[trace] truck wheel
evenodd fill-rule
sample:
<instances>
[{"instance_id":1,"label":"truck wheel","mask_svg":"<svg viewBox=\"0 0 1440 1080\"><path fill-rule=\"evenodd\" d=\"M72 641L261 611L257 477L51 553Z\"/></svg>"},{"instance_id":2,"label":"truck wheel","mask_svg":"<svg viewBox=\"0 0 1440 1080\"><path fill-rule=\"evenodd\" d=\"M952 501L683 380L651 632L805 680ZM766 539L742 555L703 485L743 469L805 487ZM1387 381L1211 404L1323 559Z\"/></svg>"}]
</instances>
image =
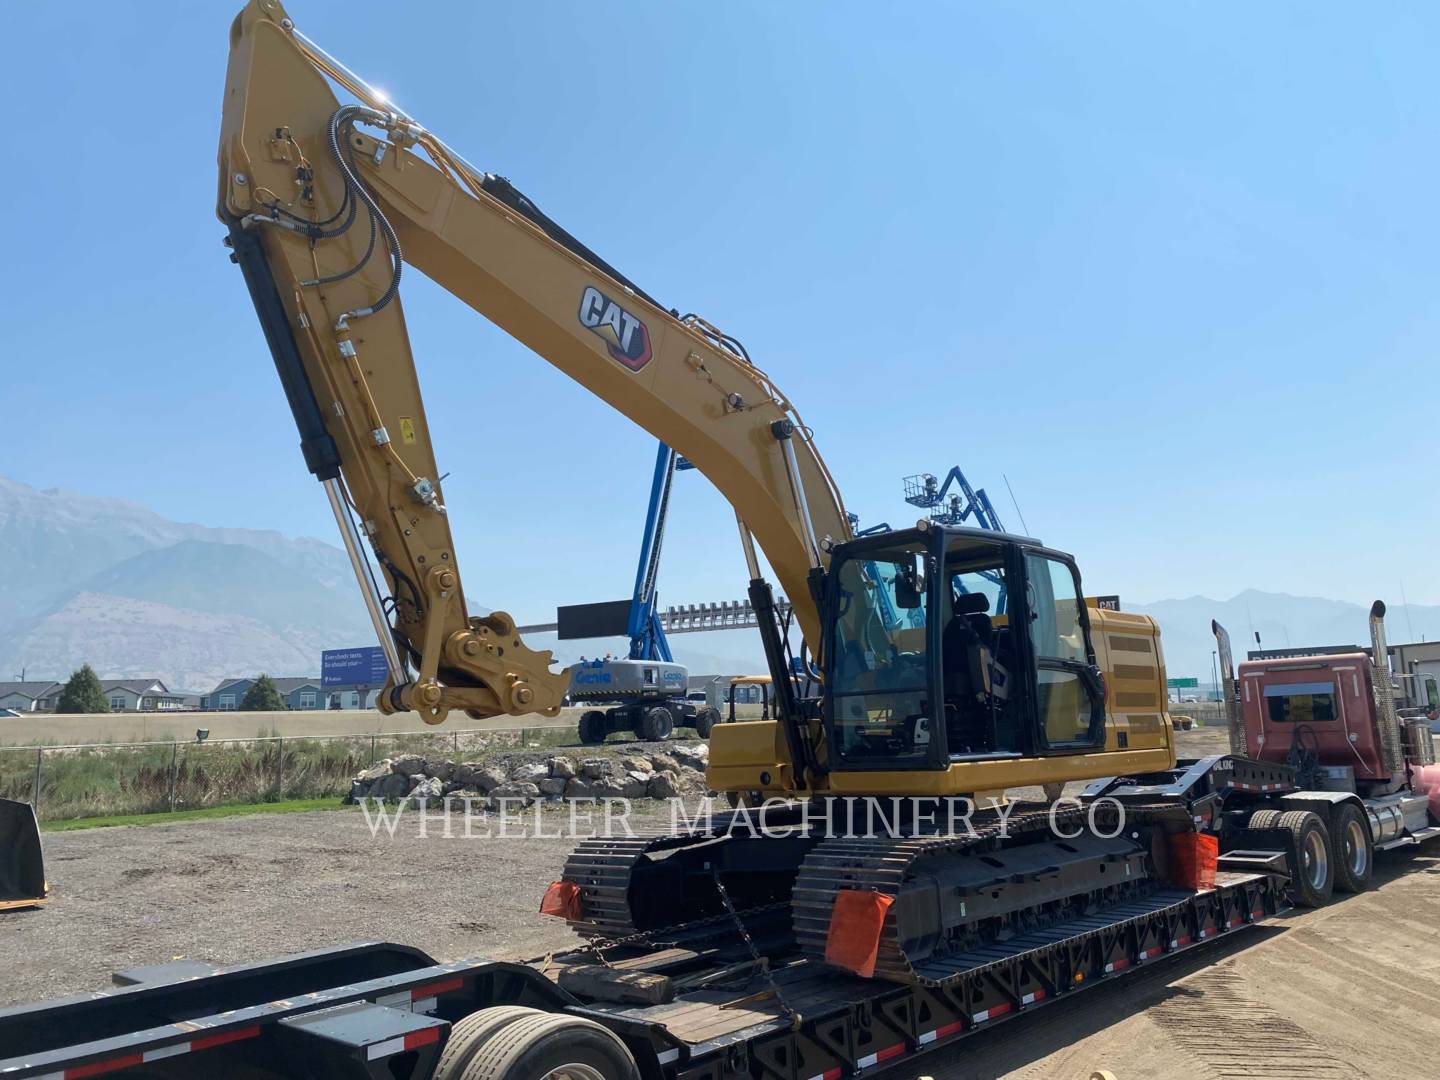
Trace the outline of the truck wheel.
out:
<instances>
[{"instance_id":1,"label":"truck wheel","mask_svg":"<svg viewBox=\"0 0 1440 1080\"><path fill-rule=\"evenodd\" d=\"M620 1039L601 1025L577 1017L561 1014L543 1014L521 1019L502 1028L492 1036L471 1060L460 1080L640 1080L640 1074L633 1057Z\"/></svg>"},{"instance_id":2,"label":"truck wheel","mask_svg":"<svg viewBox=\"0 0 1440 1080\"><path fill-rule=\"evenodd\" d=\"M697 710L694 720L694 728L701 739L708 739L715 725L721 722L721 716L718 710L710 706L704 706Z\"/></svg>"},{"instance_id":3,"label":"truck wheel","mask_svg":"<svg viewBox=\"0 0 1440 1080\"><path fill-rule=\"evenodd\" d=\"M1319 816L1309 811L1290 811L1281 813L1276 827L1289 831L1295 855L1295 864L1292 868L1291 894L1296 904L1303 907L1320 907L1329 900L1333 891L1335 868L1329 834Z\"/></svg>"},{"instance_id":4,"label":"truck wheel","mask_svg":"<svg viewBox=\"0 0 1440 1080\"><path fill-rule=\"evenodd\" d=\"M1267 829L1279 827L1279 821L1282 812L1274 809L1261 809L1252 813L1247 823L1247 829Z\"/></svg>"},{"instance_id":5,"label":"truck wheel","mask_svg":"<svg viewBox=\"0 0 1440 1080\"><path fill-rule=\"evenodd\" d=\"M604 742L607 734L605 727L607 718L604 713L598 710L591 710L582 713L579 722L579 737L583 745L596 745Z\"/></svg>"},{"instance_id":6,"label":"truck wheel","mask_svg":"<svg viewBox=\"0 0 1440 1080\"><path fill-rule=\"evenodd\" d=\"M1360 893L1368 888L1373 872L1373 849L1366 822L1360 808L1351 803L1342 803L1335 807L1331 840L1335 858L1335 889L1347 893Z\"/></svg>"},{"instance_id":7,"label":"truck wheel","mask_svg":"<svg viewBox=\"0 0 1440 1080\"><path fill-rule=\"evenodd\" d=\"M484 1043L506 1026L526 1017L550 1015L536 1009L517 1006L499 1006L479 1010L464 1017L452 1025L448 1039L433 1074L434 1080L460 1080L466 1068Z\"/></svg>"},{"instance_id":8,"label":"truck wheel","mask_svg":"<svg viewBox=\"0 0 1440 1080\"><path fill-rule=\"evenodd\" d=\"M674 725L673 717L669 710L663 706L655 706L646 710L642 715L639 734L642 739L650 741L663 741L669 738L673 731Z\"/></svg>"}]
</instances>

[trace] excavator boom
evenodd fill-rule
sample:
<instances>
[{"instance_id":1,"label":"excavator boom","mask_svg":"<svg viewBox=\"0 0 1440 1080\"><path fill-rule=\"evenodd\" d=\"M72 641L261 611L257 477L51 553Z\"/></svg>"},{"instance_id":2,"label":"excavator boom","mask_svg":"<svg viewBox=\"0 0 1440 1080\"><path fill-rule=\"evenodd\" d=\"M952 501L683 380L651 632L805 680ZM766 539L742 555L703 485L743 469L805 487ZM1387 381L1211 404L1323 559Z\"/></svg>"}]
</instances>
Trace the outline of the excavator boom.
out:
<instances>
[{"instance_id":1,"label":"excavator boom","mask_svg":"<svg viewBox=\"0 0 1440 1080\"><path fill-rule=\"evenodd\" d=\"M760 575L751 540L764 552L812 650L821 644L817 583L831 545L851 536L840 496L794 407L734 340L700 318L668 311L553 222L503 178L479 171L298 33L276 0L251 0L233 24L221 130L218 210L247 281L300 431L307 466L324 483L392 668L381 709L414 709L435 723L456 707L478 716L558 710L568 673L551 671L551 654L525 648L508 614L469 617L398 290L405 266L414 266L692 462L736 509L753 581ZM519 449L499 425L471 442L471 473L504 471ZM546 413L525 400L490 402L491 413L519 427L544 423ZM492 513L524 519L512 485L496 484ZM379 562L386 590L372 578L364 540ZM342 105L337 87L359 102Z\"/></svg>"}]
</instances>

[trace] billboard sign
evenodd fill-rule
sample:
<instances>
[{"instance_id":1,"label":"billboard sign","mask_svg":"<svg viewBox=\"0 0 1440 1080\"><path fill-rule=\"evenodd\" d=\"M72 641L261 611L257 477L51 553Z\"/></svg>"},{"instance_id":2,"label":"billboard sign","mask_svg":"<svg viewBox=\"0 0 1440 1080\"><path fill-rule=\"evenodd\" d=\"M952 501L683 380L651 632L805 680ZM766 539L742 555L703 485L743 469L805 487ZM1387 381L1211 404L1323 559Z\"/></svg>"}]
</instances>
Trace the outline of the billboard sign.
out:
<instances>
[{"instance_id":1,"label":"billboard sign","mask_svg":"<svg viewBox=\"0 0 1440 1080\"><path fill-rule=\"evenodd\" d=\"M326 687L339 686L381 687L388 677L388 667L384 652L379 646L322 651L322 685Z\"/></svg>"}]
</instances>

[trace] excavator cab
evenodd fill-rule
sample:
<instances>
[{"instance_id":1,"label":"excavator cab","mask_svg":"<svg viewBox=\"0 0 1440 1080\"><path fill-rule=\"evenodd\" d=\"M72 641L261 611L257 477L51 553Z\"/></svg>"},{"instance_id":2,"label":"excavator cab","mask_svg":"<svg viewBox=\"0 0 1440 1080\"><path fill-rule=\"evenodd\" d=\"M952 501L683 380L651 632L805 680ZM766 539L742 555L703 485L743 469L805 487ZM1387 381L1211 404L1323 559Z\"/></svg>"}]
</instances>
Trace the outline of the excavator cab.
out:
<instances>
[{"instance_id":1,"label":"excavator cab","mask_svg":"<svg viewBox=\"0 0 1440 1080\"><path fill-rule=\"evenodd\" d=\"M947 770L952 764L1092 753L1105 745L1105 688L1091 638L1090 621L1073 558L1028 538L986 530L926 526L863 538L835 547L827 580L827 621L825 725L830 770Z\"/></svg>"}]
</instances>

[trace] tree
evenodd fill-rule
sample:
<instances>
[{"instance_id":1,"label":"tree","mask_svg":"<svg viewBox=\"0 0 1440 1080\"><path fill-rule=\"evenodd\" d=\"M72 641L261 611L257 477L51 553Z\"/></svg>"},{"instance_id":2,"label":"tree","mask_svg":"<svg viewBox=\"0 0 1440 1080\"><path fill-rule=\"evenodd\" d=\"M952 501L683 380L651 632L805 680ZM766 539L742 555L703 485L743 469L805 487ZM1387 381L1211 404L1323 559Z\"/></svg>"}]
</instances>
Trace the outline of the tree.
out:
<instances>
[{"instance_id":1,"label":"tree","mask_svg":"<svg viewBox=\"0 0 1440 1080\"><path fill-rule=\"evenodd\" d=\"M58 713L104 713L109 711L109 705L99 680L92 668L85 663L80 669L74 672L63 687L57 707Z\"/></svg>"},{"instance_id":2,"label":"tree","mask_svg":"<svg viewBox=\"0 0 1440 1080\"><path fill-rule=\"evenodd\" d=\"M245 694L240 705L241 711L284 711L287 706L273 681L268 675L261 673Z\"/></svg>"}]
</instances>

